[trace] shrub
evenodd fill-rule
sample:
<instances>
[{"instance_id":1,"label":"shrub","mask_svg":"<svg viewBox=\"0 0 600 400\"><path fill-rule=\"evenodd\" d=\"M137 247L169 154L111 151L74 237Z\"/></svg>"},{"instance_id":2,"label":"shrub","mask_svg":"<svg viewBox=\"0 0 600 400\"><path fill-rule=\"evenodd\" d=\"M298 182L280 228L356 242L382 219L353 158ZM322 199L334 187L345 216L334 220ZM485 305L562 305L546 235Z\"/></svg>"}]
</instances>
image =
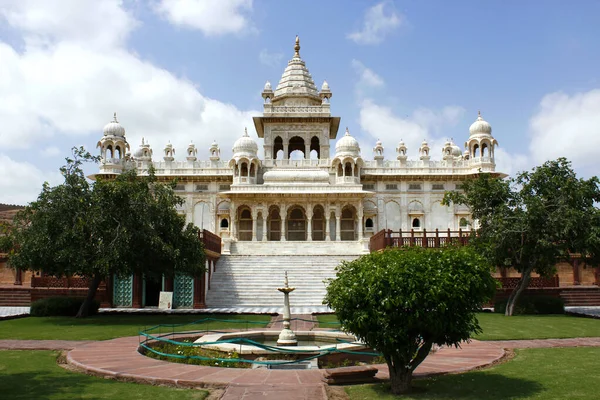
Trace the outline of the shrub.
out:
<instances>
[{"instance_id":1,"label":"shrub","mask_svg":"<svg viewBox=\"0 0 600 400\"><path fill-rule=\"evenodd\" d=\"M83 298L65 297L50 297L35 301L31 304L30 315L38 317L51 316L75 316L79 310L84 300ZM89 311L89 316L97 313L100 306L98 301L94 300L90 306Z\"/></svg>"},{"instance_id":2,"label":"shrub","mask_svg":"<svg viewBox=\"0 0 600 400\"><path fill-rule=\"evenodd\" d=\"M562 298L549 296L523 296L518 302L515 307L514 314L564 314L564 301ZM504 314L507 303L507 299L496 301L494 307L494 312Z\"/></svg>"}]
</instances>

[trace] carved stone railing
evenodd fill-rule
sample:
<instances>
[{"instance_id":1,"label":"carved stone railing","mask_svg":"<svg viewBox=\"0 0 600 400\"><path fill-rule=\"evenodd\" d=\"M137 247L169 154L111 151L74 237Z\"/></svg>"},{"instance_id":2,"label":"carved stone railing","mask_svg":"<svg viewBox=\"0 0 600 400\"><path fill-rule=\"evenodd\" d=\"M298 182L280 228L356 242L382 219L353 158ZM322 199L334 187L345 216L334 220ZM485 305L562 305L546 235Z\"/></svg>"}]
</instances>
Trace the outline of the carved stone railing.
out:
<instances>
[{"instance_id":1,"label":"carved stone railing","mask_svg":"<svg viewBox=\"0 0 600 400\"><path fill-rule=\"evenodd\" d=\"M33 276L31 279L31 287L38 288L89 288L89 283L86 277L65 277L43 276L39 277Z\"/></svg>"},{"instance_id":2,"label":"carved stone railing","mask_svg":"<svg viewBox=\"0 0 600 400\"><path fill-rule=\"evenodd\" d=\"M558 275L549 278L539 277L531 277L527 288L538 288L559 287L559 279ZM517 285L521 278L517 277L503 277L499 278L495 278L501 283L501 287L507 289L513 289L517 287Z\"/></svg>"},{"instance_id":3,"label":"carved stone railing","mask_svg":"<svg viewBox=\"0 0 600 400\"><path fill-rule=\"evenodd\" d=\"M410 231L401 231L383 230L377 233L370 238L370 243L369 247L371 252L381 250L390 247L396 247L413 246L437 248L444 247L450 245L456 245L463 246L468 244L474 232L468 231L464 231L460 228L458 231L444 230L427 231L426 229L420 230L411 229Z\"/></svg>"},{"instance_id":4,"label":"carved stone railing","mask_svg":"<svg viewBox=\"0 0 600 400\"><path fill-rule=\"evenodd\" d=\"M199 238L204 245L204 249L221 255L221 238L217 235L205 229L199 232Z\"/></svg>"}]
</instances>

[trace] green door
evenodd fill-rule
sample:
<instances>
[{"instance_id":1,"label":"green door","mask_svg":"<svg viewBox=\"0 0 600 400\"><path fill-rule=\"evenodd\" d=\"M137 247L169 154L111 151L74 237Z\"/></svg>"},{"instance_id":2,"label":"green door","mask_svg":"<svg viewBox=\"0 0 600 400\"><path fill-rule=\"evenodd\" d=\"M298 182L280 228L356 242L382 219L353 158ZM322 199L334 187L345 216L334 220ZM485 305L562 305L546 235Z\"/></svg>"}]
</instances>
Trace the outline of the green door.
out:
<instances>
[{"instance_id":1,"label":"green door","mask_svg":"<svg viewBox=\"0 0 600 400\"><path fill-rule=\"evenodd\" d=\"M174 279L173 308L193 308L194 287L194 280L192 277L184 275L176 275Z\"/></svg>"},{"instance_id":2,"label":"green door","mask_svg":"<svg viewBox=\"0 0 600 400\"><path fill-rule=\"evenodd\" d=\"M126 277L120 277L115 274L113 281L113 307L132 307L133 283L133 275Z\"/></svg>"}]
</instances>

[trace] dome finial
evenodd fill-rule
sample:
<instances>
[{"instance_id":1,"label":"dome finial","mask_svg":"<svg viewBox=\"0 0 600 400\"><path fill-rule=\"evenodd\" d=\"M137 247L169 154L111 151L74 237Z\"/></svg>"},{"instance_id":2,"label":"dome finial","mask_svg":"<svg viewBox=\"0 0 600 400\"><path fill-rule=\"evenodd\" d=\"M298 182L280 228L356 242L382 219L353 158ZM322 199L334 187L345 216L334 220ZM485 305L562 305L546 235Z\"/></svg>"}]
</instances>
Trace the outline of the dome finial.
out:
<instances>
[{"instance_id":1,"label":"dome finial","mask_svg":"<svg viewBox=\"0 0 600 400\"><path fill-rule=\"evenodd\" d=\"M300 58L300 53L299 55L300 48L300 44L299 37L300 36L296 35L295 44L294 48L295 52L294 57L296 58Z\"/></svg>"},{"instance_id":2,"label":"dome finial","mask_svg":"<svg viewBox=\"0 0 600 400\"><path fill-rule=\"evenodd\" d=\"M482 111L478 110L478 119L482 120L480 119L482 119L481 112Z\"/></svg>"},{"instance_id":3,"label":"dome finial","mask_svg":"<svg viewBox=\"0 0 600 400\"><path fill-rule=\"evenodd\" d=\"M117 116L116 112L114 112L113 118L113 122L118 123Z\"/></svg>"},{"instance_id":4,"label":"dome finial","mask_svg":"<svg viewBox=\"0 0 600 400\"><path fill-rule=\"evenodd\" d=\"M247 127L245 127L245 131L244 136L247 137L249 136L247 131Z\"/></svg>"},{"instance_id":5,"label":"dome finial","mask_svg":"<svg viewBox=\"0 0 600 400\"><path fill-rule=\"evenodd\" d=\"M346 127L345 136L349 136L349 131L348 127Z\"/></svg>"}]
</instances>

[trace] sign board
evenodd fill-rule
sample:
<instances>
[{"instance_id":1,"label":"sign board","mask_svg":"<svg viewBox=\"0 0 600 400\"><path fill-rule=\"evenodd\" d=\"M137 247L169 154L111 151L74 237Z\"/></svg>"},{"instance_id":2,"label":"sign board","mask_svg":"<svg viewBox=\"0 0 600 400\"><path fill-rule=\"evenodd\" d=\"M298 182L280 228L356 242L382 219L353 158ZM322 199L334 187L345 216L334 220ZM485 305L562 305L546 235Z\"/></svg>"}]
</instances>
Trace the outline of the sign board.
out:
<instances>
[{"instance_id":1,"label":"sign board","mask_svg":"<svg viewBox=\"0 0 600 400\"><path fill-rule=\"evenodd\" d=\"M161 309L172 309L173 292L164 292L160 291L159 303L158 308Z\"/></svg>"}]
</instances>

